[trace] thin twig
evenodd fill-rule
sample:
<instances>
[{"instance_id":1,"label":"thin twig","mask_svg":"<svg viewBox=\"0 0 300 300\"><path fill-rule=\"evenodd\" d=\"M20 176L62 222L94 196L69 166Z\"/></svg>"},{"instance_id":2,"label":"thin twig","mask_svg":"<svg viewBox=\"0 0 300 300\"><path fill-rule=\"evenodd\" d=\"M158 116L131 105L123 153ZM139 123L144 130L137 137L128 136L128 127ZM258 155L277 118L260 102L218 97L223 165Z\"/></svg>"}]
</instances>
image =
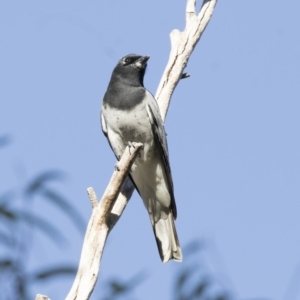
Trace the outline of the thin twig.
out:
<instances>
[{"instance_id":1,"label":"thin twig","mask_svg":"<svg viewBox=\"0 0 300 300\"><path fill-rule=\"evenodd\" d=\"M98 205L98 203L97 196L93 188L92 187L88 187L90 188L87 188L87 192L93 209L94 208Z\"/></svg>"},{"instance_id":2,"label":"thin twig","mask_svg":"<svg viewBox=\"0 0 300 300\"><path fill-rule=\"evenodd\" d=\"M172 31L170 35L171 41L171 50L169 59L156 93L156 99L159 105L162 118L164 121L166 116L172 95L177 85L181 78L182 74L195 47L209 22L215 7L217 0L204 0L200 11L198 15L196 15L196 0L188 0L186 10L186 28L181 32L176 29Z\"/></svg>"}]
</instances>

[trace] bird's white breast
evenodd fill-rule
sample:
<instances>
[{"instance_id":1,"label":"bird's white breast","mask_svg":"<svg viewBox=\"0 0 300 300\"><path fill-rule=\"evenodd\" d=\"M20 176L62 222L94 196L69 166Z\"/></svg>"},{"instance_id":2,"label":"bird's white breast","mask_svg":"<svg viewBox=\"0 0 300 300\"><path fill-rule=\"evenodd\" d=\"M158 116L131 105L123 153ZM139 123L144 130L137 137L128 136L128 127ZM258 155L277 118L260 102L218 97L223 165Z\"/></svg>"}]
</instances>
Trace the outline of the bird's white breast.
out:
<instances>
[{"instance_id":1,"label":"bird's white breast","mask_svg":"<svg viewBox=\"0 0 300 300\"><path fill-rule=\"evenodd\" d=\"M141 158L146 160L151 155L154 142L153 139L153 135L150 121L147 113L145 101L134 107L134 109L128 110L120 110L110 107L103 107L102 111L105 122L106 127L109 140L114 151L119 158L123 153L125 149L129 142L139 142L143 143L144 147L143 151L141 153Z\"/></svg>"}]
</instances>

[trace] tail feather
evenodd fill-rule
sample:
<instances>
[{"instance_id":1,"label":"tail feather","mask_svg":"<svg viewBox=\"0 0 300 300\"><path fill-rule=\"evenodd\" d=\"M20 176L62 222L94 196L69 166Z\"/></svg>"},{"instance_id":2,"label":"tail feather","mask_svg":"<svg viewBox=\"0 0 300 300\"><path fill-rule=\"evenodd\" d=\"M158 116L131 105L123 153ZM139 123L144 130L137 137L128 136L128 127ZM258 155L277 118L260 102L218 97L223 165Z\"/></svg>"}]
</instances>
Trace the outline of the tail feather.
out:
<instances>
[{"instance_id":1,"label":"tail feather","mask_svg":"<svg viewBox=\"0 0 300 300\"><path fill-rule=\"evenodd\" d=\"M172 259L179 262L182 261L182 253L177 234L175 226L172 212L171 211L166 219L160 219L153 224L153 228L158 248L161 259L164 263Z\"/></svg>"}]
</instances>

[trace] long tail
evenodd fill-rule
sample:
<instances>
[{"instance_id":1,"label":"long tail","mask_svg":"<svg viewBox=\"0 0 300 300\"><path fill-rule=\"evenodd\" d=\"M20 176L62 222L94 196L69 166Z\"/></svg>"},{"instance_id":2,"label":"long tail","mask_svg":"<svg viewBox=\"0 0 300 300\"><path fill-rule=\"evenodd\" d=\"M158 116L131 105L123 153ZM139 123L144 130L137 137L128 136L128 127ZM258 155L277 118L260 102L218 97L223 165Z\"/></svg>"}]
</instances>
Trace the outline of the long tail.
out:
<instances>
[{"instance_id":1,"label":"long tail","mask_svg":"<svg viewBox=\"0 0 300 300\"><path fill-rule=\"evenodd\" d=\"M175 226L172 212L170 212L167 219L159 219L155 224L154 222L153 228L158 248L161 259L163 263L168 262L171 258L178 262L182 261L182 253L177 234Z\"/></svg>"}]
</instances>

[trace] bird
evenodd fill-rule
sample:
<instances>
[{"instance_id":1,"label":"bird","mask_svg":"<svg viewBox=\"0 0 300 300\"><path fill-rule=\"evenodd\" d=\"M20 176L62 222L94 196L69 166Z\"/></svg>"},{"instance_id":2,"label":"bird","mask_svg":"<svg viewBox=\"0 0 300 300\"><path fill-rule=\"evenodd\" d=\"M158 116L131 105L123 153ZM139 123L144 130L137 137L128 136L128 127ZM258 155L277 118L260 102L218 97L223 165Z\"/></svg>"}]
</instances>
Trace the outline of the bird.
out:
<instances>
[{"instance_id":1,"label":"bird","mask_svg":"<svg viewBox=\"0 0 300 300\"><path fill-rule=\"evenodd\" d=\"M129 54L120 59L113 71L105 94L102 101L101 112L101 120L102 130L117 159L121 158L126 146L133 146L134 142L142 143L143 147L138 156L133 163L129 172L129 176L143 201L145 207L148 212L156 240L161 260L165 263L172 259L176 261L182 261L182 253L174 221L177 215L172 176L170 167L167 141L164 126L156 99L144 86L144 77L149 57L136 54Z\"/></svg>"}]
</instances>

